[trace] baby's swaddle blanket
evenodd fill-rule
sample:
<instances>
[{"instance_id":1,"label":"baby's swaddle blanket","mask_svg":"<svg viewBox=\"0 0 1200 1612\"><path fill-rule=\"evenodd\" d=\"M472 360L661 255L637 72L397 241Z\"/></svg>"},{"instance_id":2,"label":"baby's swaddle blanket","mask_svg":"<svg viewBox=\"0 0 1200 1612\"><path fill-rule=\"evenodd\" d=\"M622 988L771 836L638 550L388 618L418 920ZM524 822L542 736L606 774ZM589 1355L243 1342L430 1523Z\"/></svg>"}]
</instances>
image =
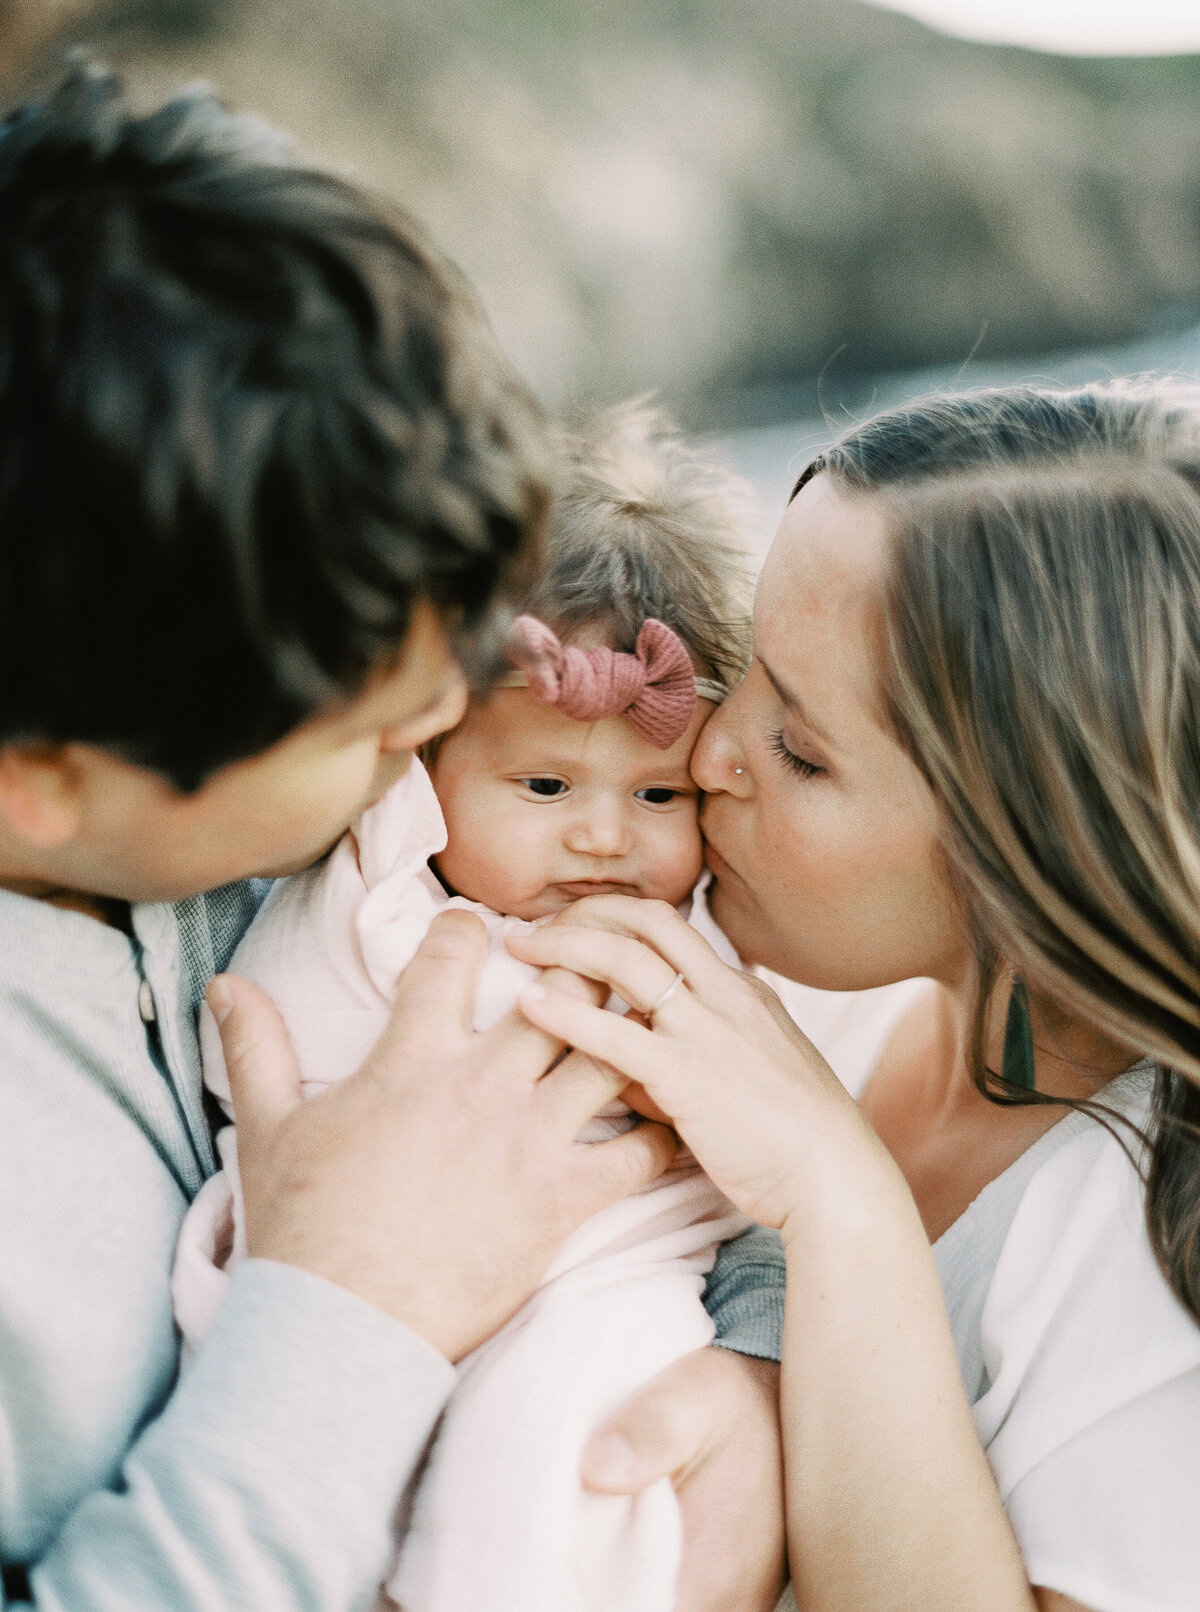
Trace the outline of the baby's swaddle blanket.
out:
<instances>
[{"instance_id":1,"label":"baby's swaddle blanket","mask_svg":"<svg viewBox=\"0 0 1200 1612\"><path fill-rule=\"evenodd\" d=\"M593 1216L566 1244L539 1288L502 1330L458 1364L458 1380L407 1513L386 1592L410 1612L671 1612L681 1549L680 1512L668 1479L633 1499L592 1494L581 1486L579 1471L585 1440L606 1415L665 1366L711 1341L714 1330L699 1297L719 1244L748 1225L694 1164L682 1162L650 1186ZM275 885L229 966L273 998L288 1028L308 1097L359 1068L387 1022L396 982L437 913L450 905L479 913L488 928L492 945L476 1001L475 1028L486 1029L512 1007L517 989L537 972L513 958L502 944L505 921L479 904L448 896L426 864L446 844L442 814L425 769L415 760L403 778L360 818L322 865ZM184 1221L172 1284L177 1319L189 1349L199 1346L223 1297L229 1264L246 1253L232 1126L217 1137L225 1171L205 1185ZM229 1090L216 1028L205 1009L201 1028L206 1082L228 1108ZM626 1106L615 1103L583 1132L584 1140L599 1140L633 1123ZM693 920L732 962L732 951L708 918L701 890L693 900Z\"/></svg>"}]
</instances>

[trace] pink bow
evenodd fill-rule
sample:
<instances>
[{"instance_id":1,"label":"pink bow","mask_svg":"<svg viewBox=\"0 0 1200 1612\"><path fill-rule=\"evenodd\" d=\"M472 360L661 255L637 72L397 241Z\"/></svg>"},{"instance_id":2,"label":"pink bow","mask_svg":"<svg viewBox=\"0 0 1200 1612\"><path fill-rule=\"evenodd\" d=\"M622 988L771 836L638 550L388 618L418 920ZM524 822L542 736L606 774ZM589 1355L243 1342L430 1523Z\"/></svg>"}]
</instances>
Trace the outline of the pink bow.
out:
<instances>
[{"instance_id":1,"label":"pink bow","mask_svg":"<svg viewBox=\"0 0 1200 1612\"><path fill-rule=\"evenodd\" d=\"M695 672L686 647L673 630L657 619L647 619L639 632L634 655L599 647L585 650L562 644L553 631L536 617L525 615L516 619L510 642L510 657L525 675L530 691L539 699L558 707L565 715L581 721L596 721L624 713L642 736L659 749L669 749L688 727L696 704Z\"/></svg>"}]
</instances>

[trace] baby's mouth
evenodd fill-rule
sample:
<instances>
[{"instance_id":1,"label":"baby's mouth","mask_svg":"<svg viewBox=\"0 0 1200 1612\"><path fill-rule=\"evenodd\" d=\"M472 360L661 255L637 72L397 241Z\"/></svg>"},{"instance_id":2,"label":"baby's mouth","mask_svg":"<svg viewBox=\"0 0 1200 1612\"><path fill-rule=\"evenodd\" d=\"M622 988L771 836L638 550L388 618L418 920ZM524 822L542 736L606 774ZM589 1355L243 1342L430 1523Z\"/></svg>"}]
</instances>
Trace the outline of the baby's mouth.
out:
<instances>
[{"instance_id":1,"label":"baby's mouth","mask_svg":"<svg viewBox=\"0 0 1200 1612\"><path fill-rule=\"evenodd\" d=\"M601 880L577 880L557 884L555 888L574 900L594 895L611 894L640 895L639 887L626 882Z\"/></svg>"}]
</instances>

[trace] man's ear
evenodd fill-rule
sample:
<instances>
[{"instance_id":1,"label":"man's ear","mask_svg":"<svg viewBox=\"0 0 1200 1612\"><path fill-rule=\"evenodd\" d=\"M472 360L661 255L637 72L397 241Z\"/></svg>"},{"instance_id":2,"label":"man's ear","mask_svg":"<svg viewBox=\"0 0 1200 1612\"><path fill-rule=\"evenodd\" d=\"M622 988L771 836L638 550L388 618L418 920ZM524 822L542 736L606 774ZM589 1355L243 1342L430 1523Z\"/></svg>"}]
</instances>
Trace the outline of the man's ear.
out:
<instances>
[{"instance_id":1,"label":"man's ear","mask_svg":"<svg viewBox=\"0 0 1200 1612\"><path fill-rule=\"evenodd\" d=\"M14 743L0 746L0 817L17 837L40 850L56 850L73 838L80 826L83 807L82 780L66 745Z\"/></svg>"}]
</instances>

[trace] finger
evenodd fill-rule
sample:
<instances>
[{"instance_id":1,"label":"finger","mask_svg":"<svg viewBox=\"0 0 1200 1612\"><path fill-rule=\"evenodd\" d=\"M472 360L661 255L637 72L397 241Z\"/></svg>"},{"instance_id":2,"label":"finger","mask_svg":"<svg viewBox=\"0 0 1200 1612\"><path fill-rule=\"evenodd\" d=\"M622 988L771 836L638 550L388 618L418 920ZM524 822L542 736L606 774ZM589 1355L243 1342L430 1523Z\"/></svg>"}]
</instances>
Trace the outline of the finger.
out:
<instances>
[{"instance_id":1,"label":"finger","mask_svg":"<svg viewBox=\"0 0 1200 1612\"><path fill-rule=\"evenodd\" d=\"M542 986L540 982L525 988L518 994L517 1006L531 1024L562 1045L568 1045L602 1063L611 1065L627 1079L639 1081L655 1093L664 1060L664 1043L661 1036L626 1017L578 1001Z\"/></svg>"},{"instance_id":2,"label":"finger","mask_svg":"<svg viewBox=\"0 0 1200 1612\"><path fill-rule=\"evenodd\" d=\"M471 1031L479 978L489 950L488 934L480 917L454 908L435 917L409 964L400 975L390 1020L376 1048L386 1068L388 1047L402 1040L410 1048L415 1040L435 1040L444 1044L446 1033Z\"/></svg>"},{"instance_id":3,"label":"finger","mask_svg":"<svg viewBox=\"0 0 1200 1612\"><path fill-rule=\"evenodd\" d=\"M678 1149L678 1138L668 1127L647 1122L611 1140L592 1144L580 1144L581 1152L579 1180L590 1189L584 1193L590 1204L589 1214L593 1214L643 1188L661 1176L673 1163Z\"/></svg>"},{"instance_id":4,"label":"finger","mask_svg":"<svg viewBox=\"0 0 1200 1612\"><path fill-rule=\"evenodd\" d=\"M692 1363L703 1359L704 1351L699 1351L665 1370L626 1402L594 1433L583 1451L582 1476L586 1487L604 1493L636 1494L663 1477L672 1477L694 1465L727 1436L727 1429L720 1413L720 1398L696 1390Z\"/></svg>"},{"instance_id":5,"label":"finger","mask_svg":"<svg viewBox=\"0 0 1200 1612\"><path fill-rule=\"evenodd\" d=\"M723 981L741 976L721 961L706 940L664 901L615 895L584 898L556 915L552 922L512 935L509 949L524 960L544 967L543 954L548 938L578 929L607 931L641 941L667 962L672 972L682 972L695 989L719 989ZM557 961L556 954L550 954L550 961Z\"/></svg>"},{"instance_id":6,"label":"finger","mask_svg":"<svg viewBox=\"0 0 1200 1612\"><path fill-rule=\"evenodd\" d=\"M639 1081L630 1081L622 1090L622 1099L637 1113L648 1119L659 1122L671 1123L670 1117L650 1095ZM632 1008L626 1017L633 1023L651 1028L649 1019Z\"/></svg>"},{"instance_id":7,"label":"finger","mask_svg":"<svg viewBox=\"0 0 1200 1612\"><path fill-rule=\"evenodd\" d=\"M551 1073L564 1050L565 1042L533 1025L519 1007L515 1006L485 1034L489 1043L488 1068L496 1079L530 1085ZM558 994L587 1006L599 1008L610 994L607 987L565 970L549 969L535 983L543 989L542 981L549 981ZM594 1098L594 1105L576 1119L574 1129L578 1128L624 1084L624 1078L611 1071L605 1083L604 1094ZM574 1133L568 1125L568 1134Z\"/></svg>"},{"instance_id":8,"label":"finger","mask_svg":"<svg viewBox=\"0 0 1200 1612\"><path fill-rule=\"evenodd\" d=\"M233 975L218 975L210 982L205 996L218 1028L237 1125L251 1144L258 1133L272 1128L290 1113L301 1101L299 1068L281 1015L273 1002L252 983Z\"/></svg>"},{"instance_id":9,"label":"finger","mask_svg":"<svg viewBox=\"0 0 1200 1612\"><path fill-rule=\"evenodd\" d=\"M536 937L537 961L543 965L563 968L606 984L626 1002L642 1013L649 1011L672 986L679 971L639 940L618 932L573 926L539 931Z\"/></svg>"},{"instance_id":10,"label":"finger","mask_svg":"<svg viewBox=\"0 0 1200 1612\"><path fill-rule=\"evenodd\" d=\"M604 1005L611 993L608 986L590 978L586 978L568 969L553 967L544 971L538 982L545 987L554 989L576 1000L586 1002L599 1007Z\"/></svg>"},{"instance_id":11,"label":"finger","mask_svg":"<svg viewBox=\"0 0 1200 1612\"><path fill-rule=\"evenodd\" d=\"M660 1122L670 1123L670 1118L639 1082L630 1082L621 1091L622 1100L635 1112L646 1118Z\"/></svg>"},{"instance_id":12,"label":"finger","mask_svg":"<svg viewBox=\"0 0 1200 1612\"><path fill-rule=\"evenodd\" d=\"M611 1065L598 1062L585 1054L573 1051L544 1076L540 1084L543 1100L551 1104L571 1135L625 1090L628 1078ZM652 1117L661 1119L665 1117L660 1113Z\"/></svg>"}]
</instances>

